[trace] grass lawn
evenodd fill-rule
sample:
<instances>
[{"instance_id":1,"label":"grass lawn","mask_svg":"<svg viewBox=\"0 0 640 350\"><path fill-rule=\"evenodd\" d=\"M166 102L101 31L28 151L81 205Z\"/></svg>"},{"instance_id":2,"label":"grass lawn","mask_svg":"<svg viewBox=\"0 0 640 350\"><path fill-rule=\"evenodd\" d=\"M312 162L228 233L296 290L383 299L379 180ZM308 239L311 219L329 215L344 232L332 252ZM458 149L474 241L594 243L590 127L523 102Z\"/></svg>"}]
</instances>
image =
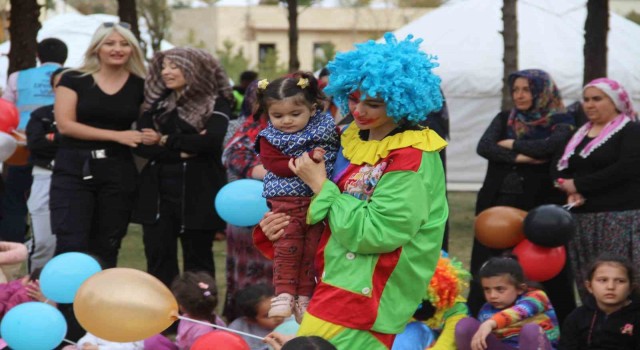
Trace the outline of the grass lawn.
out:
<instances>
[{"instance_id":1,"label":"grass lawn","mask_svg":"<svg viewBox=\"0 0 640 350\"><path fill-rule=\"evenodd\" d=\"M465 266L469 266L472 241L474 212L476 192L449 192L450 222L449 253L463 262ZM130 225L128 234L123 241L119 259L118 267L129 267L142 270L146 270L146 263L142 241L142 234L141 225ZM226 289L225 274L226 242L215 242L213 247L216 267L216 277L219 295L219 300L222 301L224 297ZM219 310L223 303L219 302Z\"/></svg>"}]
</instances>

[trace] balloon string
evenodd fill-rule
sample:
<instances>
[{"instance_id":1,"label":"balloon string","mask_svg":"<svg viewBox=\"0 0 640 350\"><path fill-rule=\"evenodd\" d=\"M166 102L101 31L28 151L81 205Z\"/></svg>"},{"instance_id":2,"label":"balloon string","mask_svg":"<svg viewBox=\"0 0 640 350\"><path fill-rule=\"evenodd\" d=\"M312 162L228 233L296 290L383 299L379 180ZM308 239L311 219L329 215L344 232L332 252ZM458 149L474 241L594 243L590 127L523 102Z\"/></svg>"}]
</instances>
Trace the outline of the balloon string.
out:
<instances>
[{"instance_id":1,"label":"balloon string","mask_svg":"<svg viewBox=\"0 0 640 350\"><path fill-rule=\"evenodd\" d=\"M68 343L72 345L77 345L77 343L72 341L65 338L64 340L63 338L63 342L64 342Z\"/></svg>"},{"instance_id":2,"label":"balloon string","mask_svg":"<svg viewBox=\"0 0 640 350\"><path fill-rule=\"evenodd\" d=\"M253 338L261 340L263 340L266 338L261 337L248 333L243 332L220 326L202 321L196 320L181 316L177 316L177 318L188 321L196 323L203 325L211 326L211 327L223 330Z\"/></svg>"}]
</instances>

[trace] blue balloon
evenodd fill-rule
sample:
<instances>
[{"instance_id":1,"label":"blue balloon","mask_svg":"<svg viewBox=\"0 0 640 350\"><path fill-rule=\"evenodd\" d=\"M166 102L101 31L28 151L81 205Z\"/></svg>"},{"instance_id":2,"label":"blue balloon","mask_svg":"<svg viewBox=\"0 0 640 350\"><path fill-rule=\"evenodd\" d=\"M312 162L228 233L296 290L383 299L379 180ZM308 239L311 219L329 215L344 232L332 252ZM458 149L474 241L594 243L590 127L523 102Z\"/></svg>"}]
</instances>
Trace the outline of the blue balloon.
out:
<instances>
[{"instance_id":1,"label":"blue balloon","mask_svg":"<svg viewBox=\"0 0 640 350\"><path fill-rule=\"evenodd\" d=\"M67 325L63 316L59 310L52 306L41 302L29 302L18 305L10 310L5 315L0 324L0 333L2 337L12 349L19 350L48 350L53 349L61 343L65 336L67 331Z\"/></svg>"},{"instance_id":2,"label":"blue balloon","mask_svg":"<svg viewBox=\"0 0 640 350\"><path fill-rule=\"evenodd\" d=\"M267 211L269 210L266 203L266 199L262 197L263 187L263 182L249 179L242 179L230 183L221 188L215 199L215 209L222 219L228 223L237 226L251 226L256 225Z\"/></svg>"},{"instance_id":3,"label":"blue balloon","mask_svg":"<svg viewBox=\"0 0 640 350\"><path fill-rule=\"evenodd\" d=\"M284 335L296 335L300 326L293 318L290 318L275 328L274 331L280 333Z\"/></svg>"},{"instance_id":4,"label":"blue balloon","mask_svg":"<svg viewBox=\"0 0 640 350\"><path fill-rule=\"evenodd\" d=\"M437 338L434 331L423 323L418 321L408 323L403 333L398 334L395 339L391 350L421 350L426 348L432 344Z\"/></svg>"},{"instance_id":5,"label":"blue balloon","mask_svg":"<svg viewBox=\"0 0 640 350\"><path fill-rule=\"evenodd\" d=\"M78 290L83 282L91 276L102 270L100 264L92 257L86 254L77 252L71 252L59 255L50 260L44 267L40 276L40 285L43 295L49 299L59 303L72 303Z\"/></svg>"}]
</instances>

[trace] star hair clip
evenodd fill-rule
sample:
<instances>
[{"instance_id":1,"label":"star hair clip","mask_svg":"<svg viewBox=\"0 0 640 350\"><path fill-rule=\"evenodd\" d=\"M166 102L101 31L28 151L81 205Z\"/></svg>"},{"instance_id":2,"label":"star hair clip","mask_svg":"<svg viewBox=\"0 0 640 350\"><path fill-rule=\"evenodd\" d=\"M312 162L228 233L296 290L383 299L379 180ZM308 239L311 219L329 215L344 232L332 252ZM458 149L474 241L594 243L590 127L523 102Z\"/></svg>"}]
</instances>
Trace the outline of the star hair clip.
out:
<instances>
[{"instance_id":1,"label":"star hair clip","mask_svg":"<svg viewBox=\"0 0 640 350\"><path fill-rule=\"evenodd\" d=\"M267 79L263 79L258 82L258 85L257 85L260 90L265 90L269 84L269 81Z\"/></svg>"},{"instance_id":2,"label":"star hair clip","mask_svg":"<svg viewBox=\"0 0 640 350\"><path fill-rule=\"evenodd\" d=\"M211 296L211 292L207 289L209 289L209 285L203 282L199 282L198 285L199 288L205 290L203 293L204 296L207 297Z\"/></svg>"},{"instance_id":3,"label":"star hair clip","mask_svg":"<svg viewBox=\"0 0 640 350\"><path fill-rule=\"evenodd\" d=\"M297 85L298 86L302 89L304 89L309 86L309 80L301 77L298 82Z\"/></svg>"}]
</instances>

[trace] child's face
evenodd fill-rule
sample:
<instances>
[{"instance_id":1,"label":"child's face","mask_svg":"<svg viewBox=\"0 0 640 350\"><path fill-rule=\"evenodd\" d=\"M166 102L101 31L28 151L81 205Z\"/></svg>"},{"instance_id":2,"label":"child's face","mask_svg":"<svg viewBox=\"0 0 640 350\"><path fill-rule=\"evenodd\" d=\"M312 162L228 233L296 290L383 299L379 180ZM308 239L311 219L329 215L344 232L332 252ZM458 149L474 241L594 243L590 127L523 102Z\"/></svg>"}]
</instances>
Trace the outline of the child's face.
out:
<instances>
[{"instance_id":1,"label":"child's face","mask_svg":"<svg viewBox=\"0 0 640 350\"><path fill-rule=\"evenodd\" d=\"M270 121L276 129L286 133L294 133L303 129L308 123L314 111L309 107L303 104L297 104L290 98L271 102L268 108L268 113Z\"/></svg>"},{"instance_id":2,"label":"child's face","mask_svg":"<svg viewBox=\"0 0 640 350\"><path fill-rule=\"evenodd\" d=\"M602 309L615 309L621 307L626 303L631 291L631 286L627 271L622 265L606 263L597 267L593 275L591 280L586 282L586 287L594 296L598 305Z\"/></svg>"},{"instance_id":3,"label":"child's face","mask_svg":"<svg viewBox=\"0 0 640 350\"><path fill-rule=\"evenodd\" d=\"M271 303L270 298L265 298L258 303L257 308L257 314L255 320L258 325L266 329L271 330L275 329L279 325L283 323L284 319L283 317L269 317L268 315L269 309L270 311Z\"/></svg>"},{"instance_id":4,"label":"child's face","mask_svg":"<svg viewBox=\"0 0 640 350\"><path fill-rule=\"evenodd\" d=\"M507 273L499 276L489 277L480 279L481 281L486 301L497 309L503 309L512 306L515 302L518 296L524 291L522 287L516 286Z\"/></svg>"}]
</instances>

